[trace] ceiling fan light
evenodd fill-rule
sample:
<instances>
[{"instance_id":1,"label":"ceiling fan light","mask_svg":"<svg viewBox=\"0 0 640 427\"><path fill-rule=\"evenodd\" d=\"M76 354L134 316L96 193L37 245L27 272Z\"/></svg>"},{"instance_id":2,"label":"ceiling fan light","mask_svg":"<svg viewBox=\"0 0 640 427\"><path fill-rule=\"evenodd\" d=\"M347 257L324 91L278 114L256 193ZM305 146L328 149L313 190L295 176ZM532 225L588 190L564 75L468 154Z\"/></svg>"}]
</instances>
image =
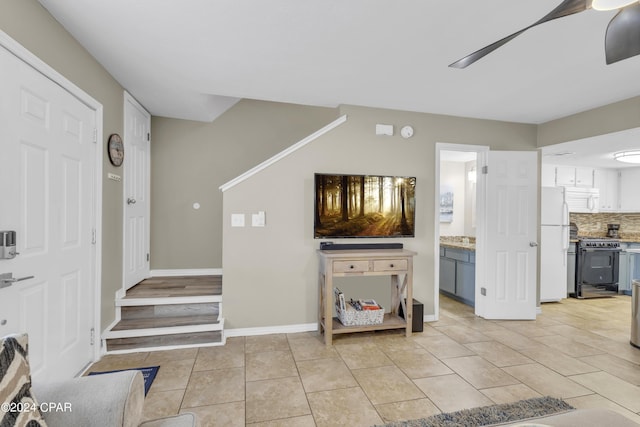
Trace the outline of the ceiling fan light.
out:
<instances>
[{"instance_id":1,"label":"ceiling fan light","mask_svg":"<svg viewBox=\"0 0 640 427\"><path fill-rule=\"evenodd\" d=\"M614 159L621 162L628 163L640 164L640 150L636 150L634 151L629 151L619 152L614 154Z\"/></svg>"},{"instance_id":2,"label":"ceiling fan light","mask_svg":"<svg viewBox=\"0 0 640 427\"><path fill-rule=\"evenodd\" d=\"M639 0L593 0L592 4L592 8L596 10L603 11L613 10L622 8L638 1Z\"/></svg>"}]
</instances>

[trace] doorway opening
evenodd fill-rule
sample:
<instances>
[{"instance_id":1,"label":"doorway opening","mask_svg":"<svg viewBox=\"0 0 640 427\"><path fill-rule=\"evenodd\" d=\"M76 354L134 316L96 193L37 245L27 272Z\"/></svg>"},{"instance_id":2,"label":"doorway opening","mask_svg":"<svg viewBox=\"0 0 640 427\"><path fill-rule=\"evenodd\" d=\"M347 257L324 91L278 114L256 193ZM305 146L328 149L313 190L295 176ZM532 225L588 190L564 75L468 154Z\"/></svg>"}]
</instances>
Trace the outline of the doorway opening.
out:
<instances>
[{"instance_id":1,"label":"doorway opening","mask_svg":"<svg viewBox=\"0 0 640 427\"><path fill-rule=\"evenodd\" d=\"M477 251L481 251L484 232L484 217L481 196L482 181L480 173L488 148L484 146L436 143L435 204L436 208L434 226L435 255L434 264L434 308L435 320L439 319L439 299L441 293L475 308L477 278L482 272L482 268L476 268Z\"/></svg>"}]
</instances>

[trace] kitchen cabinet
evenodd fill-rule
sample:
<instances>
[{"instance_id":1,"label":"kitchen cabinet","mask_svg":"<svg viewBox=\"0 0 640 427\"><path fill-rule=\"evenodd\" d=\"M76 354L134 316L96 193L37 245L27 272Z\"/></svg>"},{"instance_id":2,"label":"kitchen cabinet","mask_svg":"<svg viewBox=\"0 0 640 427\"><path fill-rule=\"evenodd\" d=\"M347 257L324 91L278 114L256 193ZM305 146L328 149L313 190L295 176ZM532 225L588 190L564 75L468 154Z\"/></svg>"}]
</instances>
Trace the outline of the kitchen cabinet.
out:
<instances>
[{"instance_id":1,"label":"kitchen cabinet","mask_svg":"<svg viewBox=\"0 0 640 427\"><path fill-rule=\"evenodd\" d=\"M599 189L599 208L600 212L615 212L619 210L619 171L616 169L594 169L594 178L593 182L594 188Z\"/></svg>"},{"instance_id":2,"label":"kitchen cabinet","mask_svg":"<svg viewBox=\"0 0 640 427\"><path fill-rule=\"evenodd\" d=\"M619 270L618 287L619 293L623 293L627 295L631 295L632 281L640 279L640 243L623 243L621 243L621 250L619 260Z\"/></svg>"},{"instance_id":3,"label":"kitchen cabinet","mask_svg":"<svg viewBox=\"0 0 640 427\"><path fill-rule=\"evenodd\" d=\"M630 294L631 286L630 288L629 271L629 253L627 252L628 244L626 243L621 243L620 245L621 251L619 257L619 265L618 288L618 293Z\"/></svg>"},{"instance_id":4,"label":"kitchen cabinet","mask_svg":"<svg viewBox=\"0 0 640 427\"><path fill-rule=\"evenodd\" d=\"M636 212L640 211L640 196L638 192L638 183L640 183L640 168L636 167L631 168L626 168L620 169L619 185L620 191L619 207L621 212Z\"/></svg>"},{"instance_id":5,"label":"kitchen cabinet","mask_svg":"<svg viewBox=\"0 0 640 427\"><path fill-rule=\"evenodd\" d=\"M474 306L475 302L475 251L455 248L440 247L440 291L449 296L468 305Z\"/></svg>"},{"instance_id":6,"label":"kitchen cabinet","mask_svg":"<svg viewBox=\"0 0 640 427\"><path fill-rule=\"evenodd\" d=\"M591 168L563 166L556 166L556 186L581 187L593 187L594 179L594 170Z\"/></svg>"},{"instance_id":7,"label":"kitchen cabinet","mask_svg":"<svg viewBox=\"0 0 640 427\"><path fill-rule=\"evenodd\" d=\"M577 243L571 242L569 245L567 252L567 295L575 295L576 289L576 261L577 247Z\"/></svg>"},{"instance_id":8,"label":"kitchen cabinet","mask_svg":"<svg viewBox=\"0 0 640 427\"><path fill-rule=\"evenodd\" d=\"M541 164L541 187L552 187L556 186L556 166L548 164Z\"/></svg>"}]
</instances>

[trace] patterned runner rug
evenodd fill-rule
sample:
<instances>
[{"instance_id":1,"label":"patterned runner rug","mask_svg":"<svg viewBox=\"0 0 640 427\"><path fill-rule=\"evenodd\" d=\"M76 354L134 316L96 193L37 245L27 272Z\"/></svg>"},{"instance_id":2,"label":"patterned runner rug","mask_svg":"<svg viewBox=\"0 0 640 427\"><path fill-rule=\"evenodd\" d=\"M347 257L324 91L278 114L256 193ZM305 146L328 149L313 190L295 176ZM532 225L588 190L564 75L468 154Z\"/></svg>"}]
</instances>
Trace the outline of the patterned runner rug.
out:
<instances>
[{"instance_id":1,"label":"patterned runner rug","mask_svg":"<svg viewBox=\"0 0 640 427\"><path fill-rule=\"evenodd\" d=\"M501 423L514 422L542 416L565 412L575 409L562 400L546 396L548 397L535 398L509 403L462 410L455 412L439 414L426 418L408 421L404 421L385 424L384 427L478 427Z\"/></svg>"}]
</instances>

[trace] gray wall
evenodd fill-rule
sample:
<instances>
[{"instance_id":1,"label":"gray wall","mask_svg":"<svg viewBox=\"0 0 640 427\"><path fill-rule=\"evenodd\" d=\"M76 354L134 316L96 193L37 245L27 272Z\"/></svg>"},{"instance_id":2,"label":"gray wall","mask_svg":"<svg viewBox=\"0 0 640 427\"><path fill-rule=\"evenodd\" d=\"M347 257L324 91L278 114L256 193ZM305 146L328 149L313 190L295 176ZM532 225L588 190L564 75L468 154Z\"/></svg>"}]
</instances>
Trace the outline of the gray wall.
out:
<instances>
[{"instance_id":1,"label":"gray wall","mask_svg":"<svg viewBox=\"0 0 640 427\"><path fill-rule=\"evenodd\" d=\"M69 33L35 0L1 0L0 5L0 29L101 103L104 109L103 124L104 131L103 146L106 147L106 140L111 133L123 134L123 89L89 53L71 37ZM103 183L102 276L102 291L101 324L104 329L115 317L114 298L115 292L121 287L122 267L122 185L106 179L107 172L112 172L122 175L122 168L113 168L105 154L103 168Z\"/></svg>"},{"instance_id":2,"label":"gray wall","mask_svg":"<svg viewBox=\"0 0 640 427\"><path fill-rule=\"evenodd\" d=\"M224 307L225 327L230 329L287 325L302 325L316 322L318 294L316 250L319 244L313 237L313 172L416 176L416 190L416 237L411 239L393 239L404 243L406 248L418 252L414 265L414 296L425 304L425 314L434 314L433 294L435 195L435 143L440 142L489 145L492 149L536 150L536 126L346 106L340 111L348 116L347 122L254 176L225 191L223 199ZM263 228L234 228L230 226L230 214L243 212L249 220L250 214L262 210L266 212L267 225ZM375 136L375 123L395 124L396 129L410 123L415 129L415 137L406 140L397 135L390 137ZM388 304L390 291L385 287L376 286L379 290L363 289L366 283L353 283L362 296L380 299L383 305Z\"/></svg>"},{"instance_id":3,"label":"gray wall","mask_svg":"<svg viewBox=\"0 0 640 427\"><path fill-rule=\"evenodd\" d=\"M242 100L212 123L204 123L156 117L152 117L151 183L151 269L222 268L222 195L219 186L314 132L337 117L337 109L312 107L248 100ZM202 206L197 211L193 207L195 201Z\"/></svg>"},{"instance_id":4,"label":"gray wall","mask_svg":"<svg viewBox=\"0 0 640 427\"><path fill-rule=\"evenodd\" d=\"M538 126L538 146L540 147L621 131L640 127L640 96L576 114L563 118L545 123Z\"/></svg>"}]
</instances>

